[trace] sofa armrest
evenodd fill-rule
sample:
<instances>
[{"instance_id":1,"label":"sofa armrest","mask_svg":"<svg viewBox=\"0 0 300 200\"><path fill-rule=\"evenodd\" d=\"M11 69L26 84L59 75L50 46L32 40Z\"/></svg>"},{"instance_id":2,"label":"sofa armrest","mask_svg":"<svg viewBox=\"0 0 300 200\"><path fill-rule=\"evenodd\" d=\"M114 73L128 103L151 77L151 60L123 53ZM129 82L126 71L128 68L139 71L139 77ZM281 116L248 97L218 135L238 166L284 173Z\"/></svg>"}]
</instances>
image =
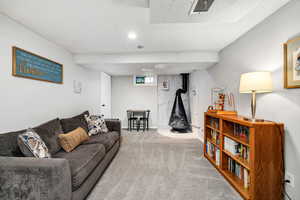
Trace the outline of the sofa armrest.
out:
<instances>
[{"instance_id":1,"label":"sofa armrest","mask_svg":"<svg viewBox=\"0 0 300 200\"><path fill-rule=\"evenodd\" d=\"M105 122L109 131L117 131L120 135L121 133L121 121L119 120L110 119L106 119Z\"/></svg>"},{"instance_id":2,"label":"sofa armrest","mask_svg":"<svg viewBox=\"0 0 300 200\"><path fill-rule=\"evenodd\" d=\"M62 159L43 159L24 157L0 157L0 199L12 200L19 199L48 200L71 200L72 196L71 181L71 174L68 160Z\"/></svg>"}]
</instances>

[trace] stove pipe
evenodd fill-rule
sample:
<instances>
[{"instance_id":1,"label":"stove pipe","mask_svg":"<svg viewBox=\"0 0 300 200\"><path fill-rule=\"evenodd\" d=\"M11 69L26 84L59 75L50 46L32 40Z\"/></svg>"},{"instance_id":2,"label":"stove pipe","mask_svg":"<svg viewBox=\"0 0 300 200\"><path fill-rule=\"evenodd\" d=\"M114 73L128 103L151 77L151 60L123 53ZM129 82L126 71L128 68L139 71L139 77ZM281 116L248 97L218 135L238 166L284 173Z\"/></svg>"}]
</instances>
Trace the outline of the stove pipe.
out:
<instances>
[{"instance_id":1,"label":"stove pipe","mask_svg":"<svg viewBox=\"0 0 300 200\"><path fill-rule=\"evenodd\" d=\"M182 78L182 88L177 90L176 93L175 99L172 110L171 115L169 121L169 126L173 127L172 128L172 130L180 132L186 132L190 129L190 125L188 121L184 106L181 95L187 93L188 90L189 74L184 73L186 74L181 74Z\"/></svg>"}]
</instances>

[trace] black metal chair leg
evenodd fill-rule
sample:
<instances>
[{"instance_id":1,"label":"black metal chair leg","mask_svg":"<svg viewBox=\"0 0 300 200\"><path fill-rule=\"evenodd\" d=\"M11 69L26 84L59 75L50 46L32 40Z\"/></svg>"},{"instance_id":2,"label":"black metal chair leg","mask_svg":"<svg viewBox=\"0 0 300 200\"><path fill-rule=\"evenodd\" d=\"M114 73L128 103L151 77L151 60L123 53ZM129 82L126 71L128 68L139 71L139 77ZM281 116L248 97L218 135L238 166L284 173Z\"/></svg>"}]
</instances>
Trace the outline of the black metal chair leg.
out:
<instances>
[{"instance_id":1,"label":"black metal chair leg","mask_svg":"<svg viewBox=\"0 0 300 200\"><path fill-rule=\"evenodd\" d=\"M132 130L132 120L130 120L130 133Z\"/></svg>"},{"instance_id":2,"label":"black metal chair leg","mask_svg":"<svg viewBox=\"0 0 300 200\"><path fill-rule=\"evenodd\" d=\"M147 131L149 131L149 120L147 118L146 122L147 126Z\"/></svg>"}]
</instances>

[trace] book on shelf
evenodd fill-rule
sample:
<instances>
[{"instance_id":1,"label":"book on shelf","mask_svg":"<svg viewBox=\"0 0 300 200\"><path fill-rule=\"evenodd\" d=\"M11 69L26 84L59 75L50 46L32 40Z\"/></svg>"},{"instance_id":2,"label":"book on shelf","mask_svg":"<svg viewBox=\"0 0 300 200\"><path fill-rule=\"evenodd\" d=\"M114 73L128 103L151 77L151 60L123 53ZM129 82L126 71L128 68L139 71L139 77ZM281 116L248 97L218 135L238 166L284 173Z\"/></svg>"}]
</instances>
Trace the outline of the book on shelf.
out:
<instances>
[{"instance_id":1,"label":"book on shelf","mask_svg":"<svg viewBox=\"0 0 300 200\"><path fill-rule=\"evenodd\" d=\"M214 128L219 129L219 119L215 118L210 118L210 126Z\"/></svg>"},{"instance_id":2,"label":"book on shelf","mask_svg":"<svg viewBox=\"0 0 300 200\"><path fill-rule=\"evenodd\" d=\"M246 127L238 124L234 124L233 130L233 134L234 136L239 138L244 141L249 142L249 138L250 132L249 127Z\"/></svg>"},{"instance_id":3,"label":"book on shelf","mask_svg":"<svg viewBox=\"0 0 300 200\"><path fill-rule=\"evenodd\" d=\"M218 146L220 143L220 138L219 134L216 130L212 130L211 128L210 132L211 138Z\"/></svg>"},{"instance_id":4,"label":"book on shelf","mask_svg":"<svg viewBox=\"0 0 300 200\"><path fill-rule=\"evenodd\" d=\"M214 158L215 150L215 146L213 144L208 141L207 140L206 147L206 153L212 158Z\"/></svg>"},{"instance_id":5,"label":"book on shelf","mask_svg":"<svg viewBox=\"0 0 300 200\"><path fill-rule=\"evenodd\" d=\"M249 161L250 157L250 151L249 147L246 146L231 139L225 136L224 139L224 149L232 154L232 155L237 156L245 160Z\"/></svg>"},{"instance_id":6,"label":"book on shelf","mask_svg":"<svg viewBox=\"0 0 300 200\"><path fill-rule=\"evenodd\" d=\"M228 171L238 178L243 182L243 186L246 190L249 186L250 181L249 174L248 170L234 160L232 158L228 157Z\"/></svg>"},{"instance_id":7,"label":"book on shelf","mask_svg":"<svg viewBox=\"0 0 300 200\"><path fill-rule=\"evenodd\" d=\"M217 148L215 152L215 157L217 167L218 166L220 166L220 150Z\"/></svg>"},{"instance_id":8,"label":"book on shelf","mask_svg":"<svg viewBox=\"0 0 300 200\"><path fill-rule=\"evenodd\" d=\"M247 189L249 188L249 175L248 170L244 168L244 181L243 179L244 183L244 188Z\"/></svg>"},{"instance_id":9,"label":"book on shelf","mask_svg":"<svg viewBox=\"0 0 300 200\"><path fill-rule=\"evenodd\" d=\"M208 155L214 160L215 160L216 165L219 166L220 166L220 152L219 148L218 148L213 144L208 141L207 140L206 147L206 151L207 155Z\"/></svg>"}]
</instances>

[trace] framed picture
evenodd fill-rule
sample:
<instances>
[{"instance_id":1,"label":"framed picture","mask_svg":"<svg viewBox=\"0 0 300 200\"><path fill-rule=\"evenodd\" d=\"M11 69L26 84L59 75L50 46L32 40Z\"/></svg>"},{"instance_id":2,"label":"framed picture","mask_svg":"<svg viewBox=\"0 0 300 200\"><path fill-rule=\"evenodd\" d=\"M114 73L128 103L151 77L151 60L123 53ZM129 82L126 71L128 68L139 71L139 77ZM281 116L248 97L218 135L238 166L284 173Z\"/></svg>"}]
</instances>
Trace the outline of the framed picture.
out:
<instances>
[{"instance_id":1,"label":"framed picture","mask_svg":"<svg viewBox=\"0 0 300 200\"><path fill-rule=\"evenodd\" d=\"M288 41L284 44L284 87L287 88L300 88L300 37L296 38L295 38Z\"/></svg>"},{"instance_id":2,"label":"framed picture","mask_svg":"<svg viewBox=\"0 0 300 200\"><path fill-rule=\"evenodd\" d=\"M169 81L168 80L164 80L162 83L162 90L169 90Z\"/></svg>"},{"instance_id":3,"label":"framed picture","mask_svg":"<svg viewBox=\"0 0 300 200\"><path fill-rule=\"evenodd\" d=\"M31 79L44 81L62 84L63 82L63 65L43 57L27 51L19 48L17 47L13 47L12 49L13 57L12 64L13 62L12 71L13 76L21 77Z\"/></svg>"}]
</instances>

